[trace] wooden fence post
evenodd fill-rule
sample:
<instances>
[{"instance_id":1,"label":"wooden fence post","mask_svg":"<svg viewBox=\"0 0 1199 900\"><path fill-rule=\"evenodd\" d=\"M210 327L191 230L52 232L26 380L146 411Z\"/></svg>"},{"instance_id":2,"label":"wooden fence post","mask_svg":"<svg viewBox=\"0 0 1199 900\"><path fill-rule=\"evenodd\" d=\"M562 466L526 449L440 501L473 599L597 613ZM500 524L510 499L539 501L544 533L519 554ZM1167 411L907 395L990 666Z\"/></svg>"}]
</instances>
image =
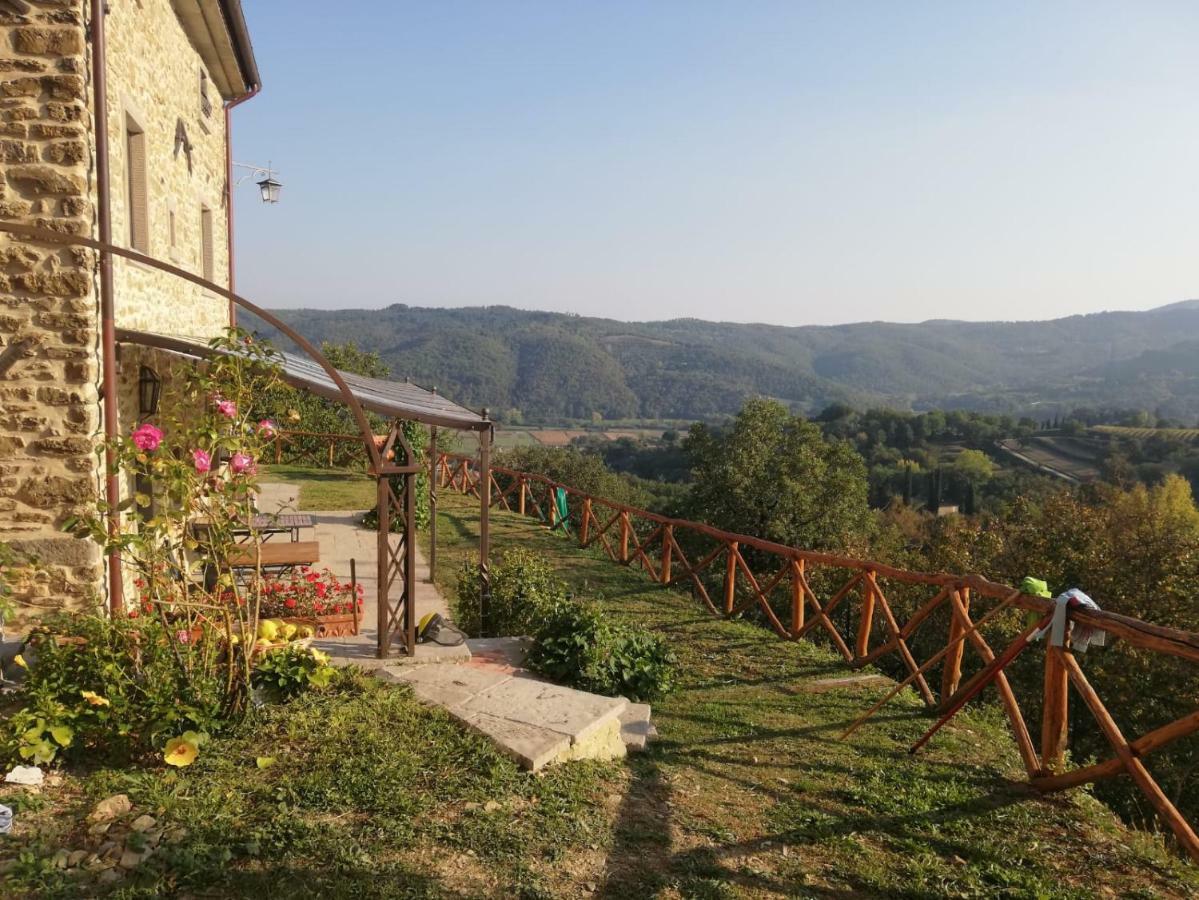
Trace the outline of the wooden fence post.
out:
<instances>
[{"instance_id":1,"label":"wooden fence post","mask_svg":"<svg viewBox=\"0 0 1199 900\"><path fill-rule=\"evenodd\" d=\"M797 637L803 628L805 619L805 599L803 587L805 568L805 560L792 558L790 562L791 572L791 631L792 637Z\"/></svg>"},{"instance_id":2,"label":"wooden fence post","mask_svg":"<svg viewBox=\"0 0 1199 900\"><path fill-rule=\"evenodd\" d=\"M525 479L523 475L518 476L519 491L518 508L519 515L526 516L527 492L527 487Z\"/></svg>"},{"instance_id":3,"label":"wooden fence post","mask_svg":"<svg viewBox=\"0 0 1199 900\"><path fill-rule=\"evenodd\" d=\"M869 652L869 641L871 632L876 599L874 589L874 583L872 577L863 580L862 602L859 623L855 645L855 656L860 659L866 656Z\"/></svg>"},{"instance_id":4,"label":"wooden fence post","mask_svg":"<svg viewBox=\"0 0 1199 900\"><path fill-rule=\"evenodd\" d=\"M957 612L957 604L952 604L952 608L948 637L949 649L943 664L942 677L941 698L942 706L957 690L960 683L962 662L965 644L962 639L967 627ZM969 613L970 599L969 588L954 589L962 609Z\"/></svg>"},{"instance_id":5,"label":"wooden fence post","mask_svg":"<svg viewBox=\"0 0 1199 900\"><path fill-rule=\"evenodd\" d=\"M587 545L591 515L591 507L592 501L590 495L583 499L581 514L581 522L579 530L579 542L581 548Z\"/></svg>"},{"instance_id":6,"label":"wooden fence post","mask_svg":"<svg viewBox=\"0 0 1199 900\"><path fill-rule=\"evenodd\" d=\"M1069 678L1064 656L1069 652L1061 647L1046 645L1044 680L1044 698L1042 714L1042 767L1048 772L1059 772L1063 769L1068 729L1068 690Z\"/></svg>"},{"instance_id":7,"label":"wooden fence post","mask_svg":"<svg viewBox=\"0 0 1199 900\"><path fill-rule=\"evenodd\" d=\"M673 527L669 524L664 524L662 532L662 547L661 560L660 583L665 586L671 583L672 575Z\"/></svg>"},{"instance_id":8,"label":"wooden fence post","mask_svg":"<svg viewBox=\"0 0 1199 900\"><path fill-rule=\"evenodd\" d=\"M737 567L736 563L739 545L737 541L728 543L728 548L724 586L724 610L726 615L732 615L735 603L735 582Z\"/></svg>"},{"instance_id":9,"label":"wooden fence post","mask_svg":"<svg viewBox=\"0 0 1199 900\"><path fill-rule=\"evenodd\" d=\"M620 515L620 562L624 564L629 562L629 538L630 524L627 510L621 510Z\"/></svg>"}]
</instances>

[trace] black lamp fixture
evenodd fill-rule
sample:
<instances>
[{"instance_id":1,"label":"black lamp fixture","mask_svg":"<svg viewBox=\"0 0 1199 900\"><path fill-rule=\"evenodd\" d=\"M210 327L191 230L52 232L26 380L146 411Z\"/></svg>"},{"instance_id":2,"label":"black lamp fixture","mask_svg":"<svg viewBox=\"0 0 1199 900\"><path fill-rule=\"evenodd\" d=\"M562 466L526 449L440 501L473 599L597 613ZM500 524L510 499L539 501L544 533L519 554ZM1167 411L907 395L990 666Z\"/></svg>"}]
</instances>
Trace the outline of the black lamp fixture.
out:
<instances>
[{"instance_id":1,"label":"black lamp fixture","mask_svg":"<svg viewBox=\"0 0 1199 900\"><path fill-rule=\"evenodd\" d=\"M233 162L232 167L246 171L236 182L236 186L239 186L249 179L253 178L259 190L261 201L268 204L278 204L283 184L275 178L275 174L269 162L266 167L238 162Z\"/></svg>"},{"instance_id":2,"label":"black lamp fixture","mask_svg":"<svg viewBox=\"0 0 1199 900\"><path fill-rule=\"evenodd\" d=\"M143 365L140 368L138 383L139 413L143 418L157 413L161 394L162 382L157 373L150 367Z\"/></svg>"}]
</instances>

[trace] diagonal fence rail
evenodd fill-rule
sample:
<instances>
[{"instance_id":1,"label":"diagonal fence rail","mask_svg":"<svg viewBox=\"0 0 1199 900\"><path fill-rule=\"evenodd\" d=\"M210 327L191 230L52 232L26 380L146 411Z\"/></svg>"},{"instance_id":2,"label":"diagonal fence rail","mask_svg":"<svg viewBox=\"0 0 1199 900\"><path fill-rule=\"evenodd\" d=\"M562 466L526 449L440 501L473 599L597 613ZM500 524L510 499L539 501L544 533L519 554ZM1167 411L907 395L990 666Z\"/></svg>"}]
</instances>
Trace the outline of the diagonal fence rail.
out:
<instances>
[{"instance_id":1,"label":"diagonal fence rail","mask_svg":"<svg viewBox=\"0 0 1199 900\"><path fill-rule=\"evenodd\" d=\"M1061 790L1127 773L1190 858L1199 861L1199 836L1145 767L1143 757L1199 730L1199 709L1132 739L1126 738L1068 646L1047 646L1044 654L1039 742L1034 739L1018 697L1001 665L1020 651L1034 628L1014 613L1025 609L1039 625L1054 612L1054 603L979 576L904 570L877 562L802 549L659 514L596 497L537 474L495 466L488 468L492 506L537 519L585 547L599 548L615 563L639 569L661 586L686 586L713 616L755 615L781 639L799 641L815 633L824 634L848 664L857 669L893 656L929 710L954 711L986 684L994 683L1030 784L1042 792ZM1099 629L1144 652L1199 664L1199 634L1164 627L1114 613L1072 609L1068 614L1072 626ZM1068 768L1069 688L1073 686L1113 753L1112 758L1082 767ZM437 486L479 498L482 468L473 457L440 452L433 463ZM997 646L994 626L1002 620L1021 624ZM920 665L914 640L919 632L923 646L940 648ZM967 647L979 668L964 678ZM939 682L929 674L935 662L941 666ZM852 725L847 736L874 710Z\"/></svg>"}]
</instances>

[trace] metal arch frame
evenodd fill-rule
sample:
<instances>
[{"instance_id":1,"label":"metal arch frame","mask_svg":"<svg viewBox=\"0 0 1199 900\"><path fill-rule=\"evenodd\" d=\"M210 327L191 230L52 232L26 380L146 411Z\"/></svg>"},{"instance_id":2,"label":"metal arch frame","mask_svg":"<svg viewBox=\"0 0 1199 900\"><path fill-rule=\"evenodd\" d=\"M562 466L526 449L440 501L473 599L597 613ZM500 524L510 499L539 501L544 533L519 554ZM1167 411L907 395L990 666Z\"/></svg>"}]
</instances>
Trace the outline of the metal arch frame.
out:
<instances>
[{"instance_id":1,"label":"metal arch frame","mask_svg":"<svg viewBox=\"0 0 1199 900\"><path fill-rule=\"evenodd\" d=\"M351 411L364 441L375 475L383 466L382 458L374 439L374 435L364 411L340 374L310 342L277 317L243 297L228 289L185 270L136 251L98 240L10 222L0 222L0 231L31 239L87 248L128 259L183 279L221 296L272 325L294 342L321 367L338 388L342 400Z\"/></svg>"},{"instance_id":2,"label":"metal arch frame","mask_svg":"<svg viewBox=\"0 0 1199 900\"><path fill-rule=\"evenodd\" d=\"M315 346L283 321L232 290L154 257L104 241L0 220L0 232L21 238L97 250L102 272L111 272L111 256L116 255L177 277L227 299L234 306L242 308L278 329L324 370L338 390L342 401L351 411L369 457L371 472L378 480L379 546L377 600L379 612L378 657L388 657L394 632L392 625L402 624L406 654L415 654L415 541L408 538L415 533L415 474L424 468L416 464L414 454L396 419L382 448L377 442L365 412L342 376ZM485 427L479 430L481 468L485 476L482 487L479 553L479 567L485 624L488 618L490 587L489 555L490 551L489 514L491 492L490 457L492 425L483 411ZM400 548L391 547L390 525L392 508L402 513L406 521ZM121 584L119 555L109 554L109 583ZM404 475L403 507L388 482L393 475ZM386 459L398 442L405 455L405 466L390 465ZM403 591L394 606L389 600L389 587L397 576L403 579ZM115 346L115 332L110 321L102 321L102 342ZM108 515L110 534L119 529L119 515L114 504ZM120 610L119 596L113 594L110 612L115 616ZM435 478L429 483L435 499Z\"/></svg>"}]
</instances>

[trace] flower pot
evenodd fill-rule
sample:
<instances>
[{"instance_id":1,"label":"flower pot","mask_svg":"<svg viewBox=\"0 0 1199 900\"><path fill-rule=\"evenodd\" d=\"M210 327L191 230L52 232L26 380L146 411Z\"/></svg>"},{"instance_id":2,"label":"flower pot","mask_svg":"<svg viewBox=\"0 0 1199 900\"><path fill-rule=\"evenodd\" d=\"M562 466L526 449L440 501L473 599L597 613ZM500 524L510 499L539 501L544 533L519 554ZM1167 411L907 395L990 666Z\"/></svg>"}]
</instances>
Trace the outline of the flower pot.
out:
<instances>
[{"instance_id":1,"label":"flower pot","mask_svg":"<svg viewBox=\"0 0 1199 900\"><path fill-rule=\"evenodd\" d=\"M324 614L307 617L285 617L282 621L299 625L308 625L314 629L316 638L328 638L350 636L356 636L359 632L359 619L352 610L348 612Z\"/></svg>"}]
</instances>

